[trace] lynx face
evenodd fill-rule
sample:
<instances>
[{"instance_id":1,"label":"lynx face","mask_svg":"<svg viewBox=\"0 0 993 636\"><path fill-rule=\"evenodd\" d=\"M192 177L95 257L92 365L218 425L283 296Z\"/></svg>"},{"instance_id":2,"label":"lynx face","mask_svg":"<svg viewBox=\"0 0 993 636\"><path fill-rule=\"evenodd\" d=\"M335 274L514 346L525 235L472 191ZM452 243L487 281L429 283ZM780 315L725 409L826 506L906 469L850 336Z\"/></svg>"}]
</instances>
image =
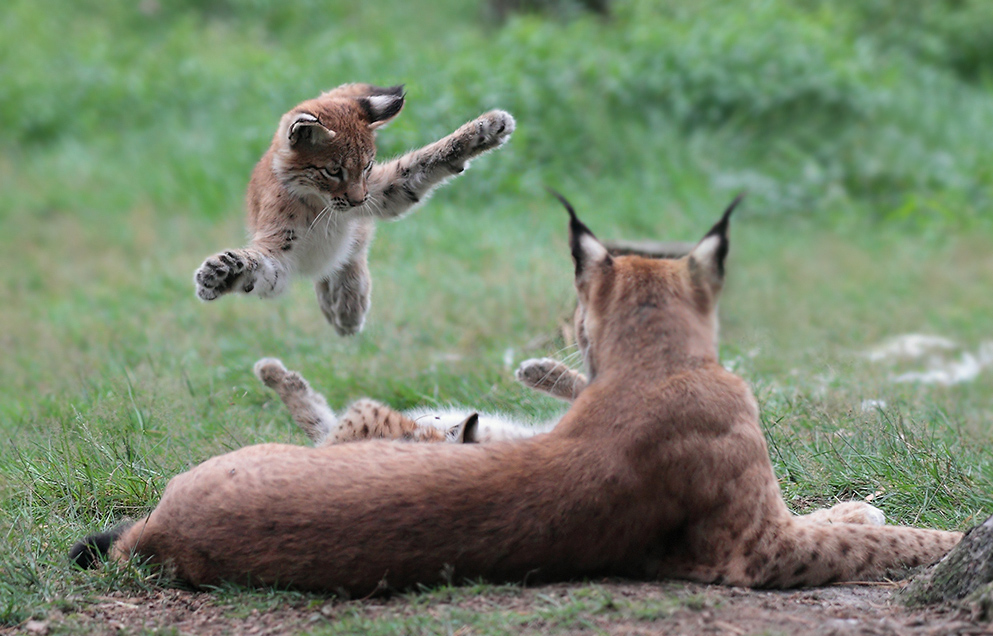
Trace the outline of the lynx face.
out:
<instances>
[{"instance_id":1,"label":"lynx face","mask_svg":"<svg viewBox=\"0 0 993 636\"><path fill-rule=\"evenodd\" d=\"M290 192L304 199L314 197L331 210L342 210L362 205L368 198L367 180L372 169L376 150L374 136L375 130L395 117L404 106L403 86L384 88L355 84L344 86L302 103L283 116L274 139L273 169L277 178Z\"/></svg>"}]
</instances>

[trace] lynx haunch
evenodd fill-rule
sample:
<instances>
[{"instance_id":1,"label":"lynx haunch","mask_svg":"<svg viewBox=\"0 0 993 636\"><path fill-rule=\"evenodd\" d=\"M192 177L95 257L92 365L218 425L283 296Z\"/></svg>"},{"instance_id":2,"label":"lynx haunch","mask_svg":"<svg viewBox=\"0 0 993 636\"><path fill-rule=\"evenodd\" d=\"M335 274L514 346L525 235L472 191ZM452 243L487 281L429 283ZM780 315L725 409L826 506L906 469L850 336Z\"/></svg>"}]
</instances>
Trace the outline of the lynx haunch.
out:
<instances>
[{"instance_id":1,"label":"lynx haunch","mask_svg":"<svg viewBox=\"0 0 993 636\"><path fill-rule=\"evenodd\" d=\"M961 533L849 523L824 523L817 517L794 517L783 502L760 427L756 401L745 382L719 365L716 347L716 303L724 281L728 220L733 205L687 257L672 261L612 256L571 210L570 239L579 302L575 332L585 359L588 382L552 431L526 439L478 444L402 444L378 440L313 448L275 444L252 446L210 459L171 481L157 507L147 517L127 527L84 539L71 554L81 565L108 548L113 559L143 558L166 565L193 586L228 580L365 594L377 589L468 578L528 581L606 574L645 578L667 577L745 586L784 588L889 577L939 559L961 539Z\"/></svg>"}]
</instances>

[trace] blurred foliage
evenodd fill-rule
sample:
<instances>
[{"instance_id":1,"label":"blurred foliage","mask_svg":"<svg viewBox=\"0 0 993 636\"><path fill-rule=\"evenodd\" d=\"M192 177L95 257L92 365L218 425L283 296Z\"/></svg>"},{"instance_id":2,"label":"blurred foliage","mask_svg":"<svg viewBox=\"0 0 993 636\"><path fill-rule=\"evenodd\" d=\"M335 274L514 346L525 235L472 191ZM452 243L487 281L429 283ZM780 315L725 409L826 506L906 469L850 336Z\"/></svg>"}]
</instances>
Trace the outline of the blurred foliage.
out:
<instances>
[{"instance_id":1,"label":"blurred foliage","mask_svg":"<svg viewBox=\"0 0 993 636\"><path fill-rule=\"evenodd\" d=\"M539 13L560 18L568 18L575 17L585 10L606 17L610 11L611 0L487 0L487 14L493 19L499 22L505 22L511 15L519 13Z\"/></svg>"},{"instance_id":2,"label":"blurred foliage","mask_svg":"<svg viewBox=\"0 0 993 636\"><path fill-rule=\"evenodd\" d=\"M993 65L993 4L985 0L860 0L846 3L850 12L851 28L858 33L875 40L882 48L915 57L922 62L948 67L965 79L976 82L989 80ZM829 0L807 0L821 11L838 4Z\"/></svg>"},{"instance_id":3,"label":"blurred foliage","mask_svg":"<svg viewBox=\"0 0 993 636\"><path fill-rule=\"evenodd\" d=\"M842 225L861 215L920 226L982 222L993 197L993 137L988 83L993 6L987 2L871 0L860 2L753 0L741 3L631 0L613 3L609 21L581 15L562 23L534 15L515 15L497 30L487 28L481 7L448 1L429 9L402 3L340 4L254 0L83 2L68 8L53 0L12 0L0 9L0 140L12 155L35 154L46 172L77 154L117 153L128 165L146 165L151 157L165 172L144 185L152 200L210 213L236 197L251 164L265 146L277 115L297 101L343 81L407 82L411 99L393 152L443 130L442 124L495 105L511 110L523 123L514 145L535 179L560 182L562 173L583 181L676 163L684 147L703 158L696 167L718 190L748 189L766 215L813 215ZM496 190L521 181L521 175L497 174ZM104 160L93 160L84 180L108 168ZM24 204L51 208L65 202L48 200ZM185 160L191 151L204 159L198 167ZM121 138L132 147L110 149Z\"/></svg>"}]
</instances>

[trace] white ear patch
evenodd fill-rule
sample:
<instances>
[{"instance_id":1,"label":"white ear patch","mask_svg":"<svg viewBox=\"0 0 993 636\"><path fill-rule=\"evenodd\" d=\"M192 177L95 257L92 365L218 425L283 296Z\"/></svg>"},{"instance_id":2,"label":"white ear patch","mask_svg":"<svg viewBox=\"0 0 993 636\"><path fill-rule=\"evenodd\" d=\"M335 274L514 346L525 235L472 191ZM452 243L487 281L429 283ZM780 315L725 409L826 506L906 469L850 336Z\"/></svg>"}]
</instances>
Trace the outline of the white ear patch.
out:
<instances>
[{"instance_id":1,"label":"white ear patch","mask_svg":"<svg viewBox=\"0 0 993 636\"><path fill-rule=\"evenodd\" d=\"M608 251L599 241L590 234L583 233L579 238L580 247L586 259L590 262L598 262L608 256Z\"/></svg>"},{"instance_id":2,"label":"white ear patch","mask_svg":"<svg viewBox=\"0 0 993 636\"><path fill-rule=\"evenodd\" d=\"M722 242L722 237L715 235L711 235L704 238L693 250L689 255L699 263L713 267L716 263L716 254Z\"/></svg>"},{"instance_id":3,"label":"white ear patch","mask_svg":"<svg viewBox=\"0 0 993 636\"><path fill-rule=\"evenodd\" d=\"M382 111L388 107L396 101L398 97L391 95L378 95L376 96L371 96L366 98L374 111Z\"/></svg>"},{"instance_id":4,"label":"white ear patch","mask_svg":"<svg viewBox=\"0 0 993 636\"><path fill-rule=\"evenodd\" d=\"M310 143L317 144L326 143L335 137L336 133L320 124L318 118L308 113L300 113L290 127L288 133L288 137L291 145L295 145L300 142L302 138L310 140Z\"/></svg>"}]
</instances>

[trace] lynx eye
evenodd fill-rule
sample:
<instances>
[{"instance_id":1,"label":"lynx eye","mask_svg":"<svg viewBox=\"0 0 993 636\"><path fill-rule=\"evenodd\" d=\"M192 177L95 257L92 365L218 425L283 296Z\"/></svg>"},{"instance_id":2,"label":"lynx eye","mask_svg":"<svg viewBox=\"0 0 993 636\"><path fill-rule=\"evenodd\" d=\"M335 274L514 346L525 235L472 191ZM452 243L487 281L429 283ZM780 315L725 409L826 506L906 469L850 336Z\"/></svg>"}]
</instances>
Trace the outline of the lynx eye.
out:
<instances>
[{"instance_id":1,"label":"lynx eye","mask_svg":"<svg viewBox=\"0 0 993 636\"><path fill-rule=\"evenodd\" d=\"M320 170L322 174L326 177L336 179L340 181L344 179L344 172L342 168L338 168L332 171L326 168L321 168Z\"/></svg>"},{"instance_id":2,"label":"lynx eye","mask_svg":"<svg viewBox=\"0 0 993 636\"><path fill-rule=\"evenodd\" d=\"M367 164L364 169L364 173L368 174L371 170L374 162L371 159Z\"/></svg>"}]
</instances>

